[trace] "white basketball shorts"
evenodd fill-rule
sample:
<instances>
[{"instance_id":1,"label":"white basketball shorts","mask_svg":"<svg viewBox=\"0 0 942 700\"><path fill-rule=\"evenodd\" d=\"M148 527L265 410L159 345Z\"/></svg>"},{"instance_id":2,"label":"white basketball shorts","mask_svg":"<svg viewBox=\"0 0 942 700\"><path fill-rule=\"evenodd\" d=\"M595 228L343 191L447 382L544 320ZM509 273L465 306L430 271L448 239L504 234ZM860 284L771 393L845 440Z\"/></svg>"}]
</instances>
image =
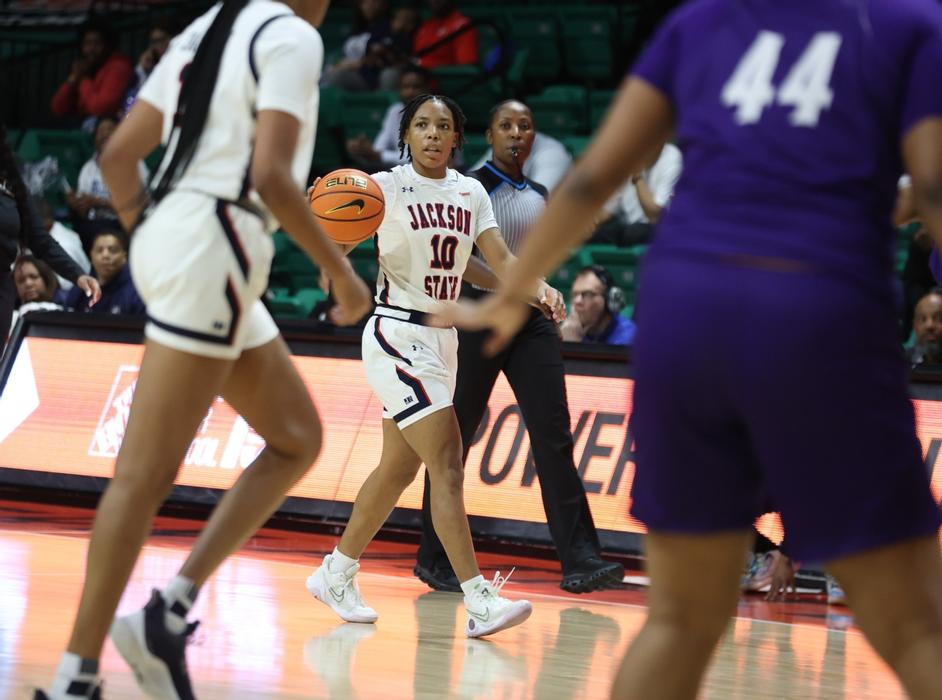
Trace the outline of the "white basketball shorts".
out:
<instances>
[{"instance_id":1,"label":"white basketball shorts","mask_svg":"<svg viewBox=\"0 0 942 700\"><path fill-rule=\"evenodd\" d=\"M145 329L147 338L176 349L198 355L222 359L237 359L243 350L258 347L278 337L278 328L259 298L266 289L273 253L273 244L259 215L238 206L202 193L183 191L168 194L134 233L130 251L130 263L133 280L147 307L148 320Z\"/></svg>"},{"instance_id":2,"label":"white basketball shorts","mask_svg":"<svg viewBox=\"0 0 942 700\"><path fill-rule=\"evenodd\" d=\"M383 404L383 418L395 420L399 428L404 428L445 407L452 405L455 389L457 366L457 331L453 328L433 328L376 314L367 321L362 338L362 358L369 384Z\"/></svg>"}]
</instances>

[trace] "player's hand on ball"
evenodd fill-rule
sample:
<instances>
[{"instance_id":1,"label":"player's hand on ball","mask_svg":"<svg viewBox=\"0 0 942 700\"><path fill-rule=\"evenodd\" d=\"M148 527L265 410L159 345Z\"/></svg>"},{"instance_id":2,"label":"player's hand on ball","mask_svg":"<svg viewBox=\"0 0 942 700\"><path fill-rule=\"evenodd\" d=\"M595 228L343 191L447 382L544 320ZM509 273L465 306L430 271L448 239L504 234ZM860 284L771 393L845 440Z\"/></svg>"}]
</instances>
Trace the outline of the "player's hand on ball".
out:
<instances>
[{"instance_id":1,"label":"player's hand on ball","mask_svg":"<svg viewBox=\"0 0 942 700\"><path fill-rule=\"evenodd\" d=\"M354 272L348 261L344 259L344 268L342 273L331 278L331 285L337 304L330 310L329 315L331 322L337 325L345 326L354 324L372 309L372 304L368 288L361 278Z\"/></svg>"}]
</instances>

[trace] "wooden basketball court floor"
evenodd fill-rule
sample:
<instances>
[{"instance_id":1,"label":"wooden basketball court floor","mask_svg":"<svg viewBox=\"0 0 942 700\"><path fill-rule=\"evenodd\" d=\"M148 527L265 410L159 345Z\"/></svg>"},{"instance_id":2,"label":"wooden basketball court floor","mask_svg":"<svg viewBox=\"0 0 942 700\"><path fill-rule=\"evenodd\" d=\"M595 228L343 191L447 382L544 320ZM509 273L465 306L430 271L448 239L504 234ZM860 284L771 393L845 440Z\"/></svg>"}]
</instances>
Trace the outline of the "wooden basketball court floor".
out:
<instances>
[{"instance_id":1,"label":"wooden basketball court floor","mask_svg":"<svg viewBox=\"0 0 942 700\"><path fill-rule=\"evenodd\" d=\"M195 613L202 621L187 655L198 698L244 700L312 698L351 699L571 699L608 698L610 680L628 642L634 637L644 620L644 590L632 587L580 597L560 591L556 562L486 553L480 557L486 576L518 566L504 592L533 601L534 615L523 625L483 640L466 640L461 595L433 592L411 575L415 546L377 541L364 558L360 579L361 592L381 616L375 625L344 624L308 594L303 584L314 563L335 545L335 537L265 529L206 584ZM798 601L766 603L759 598L744 598L710 670L703 698L863 699L904 697L899 686L853 625L847 609L827 606L819 597L807 596ZM68 635L80 591L91 510L0 500L0 698L32 698L31 688L49 681ZM162 517L135 571L119 611L130 611L146 602L150 588L164 585L181 564L201 522ZM141 697L128 670L109 643L103 657L106 700Z\"/></svg>"}]
</instances>

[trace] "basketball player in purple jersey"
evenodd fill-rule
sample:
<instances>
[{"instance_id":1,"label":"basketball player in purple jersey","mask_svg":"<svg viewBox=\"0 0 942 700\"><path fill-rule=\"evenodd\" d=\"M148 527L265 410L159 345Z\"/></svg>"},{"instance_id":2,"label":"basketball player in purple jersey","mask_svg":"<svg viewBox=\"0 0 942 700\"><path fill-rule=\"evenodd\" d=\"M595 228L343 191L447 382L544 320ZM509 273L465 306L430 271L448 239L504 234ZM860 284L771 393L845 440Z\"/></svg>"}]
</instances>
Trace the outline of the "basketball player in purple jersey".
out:
<instances>
[{"instance_id":1,"label":"basketball player in purple jersey","mask_svg":"<svg viewBox=\"0 0 942 700\"><path fill-rule=\"evenodd\" d=\"M913 179L917 205L936 241L942 241L942 10L934 0L692 0L667 20L627 80L589 150L554 195L499 295L449 314L463 328L493 327L492 350L507 342L526 317L523 290L531 279L558 266L608 196L674 134L684 152L685 171L647 257L640 295L634 400L637 458L632 510L648 527L647 550L651 586L649 617L617 674L612 695L619 698L694 698L715 645L736 606L737 584L752 522L765 494L779 505L792 552L798 559L824 561L844 586L859 625L913 698L942 698L942 569L937 538L939 515L922 462L900 354L891 282L891 213L903 160ZM686 311L683 324L672 321L681 305Z\"/></svg>"}]
</instances>

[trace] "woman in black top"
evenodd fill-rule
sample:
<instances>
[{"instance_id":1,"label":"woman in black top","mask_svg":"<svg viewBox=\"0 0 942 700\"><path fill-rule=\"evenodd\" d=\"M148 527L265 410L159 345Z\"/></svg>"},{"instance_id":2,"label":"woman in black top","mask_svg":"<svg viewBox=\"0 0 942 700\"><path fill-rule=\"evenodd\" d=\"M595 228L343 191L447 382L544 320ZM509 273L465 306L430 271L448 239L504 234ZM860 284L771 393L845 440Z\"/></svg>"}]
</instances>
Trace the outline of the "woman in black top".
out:
<instances>
[{"instance_id":1,"label":"woman in black top","mask_svg":"<svg viewBox=\"0 0 942 700\"><path fill-rule=\"evenodd\" d=\"M0 123L0 348L5 343L9 330L16 296L11 267L18 254L28 249L38 258L48 263L53 270L83 290L93 304L100 296L100 288L97 281L82 270L47 232L41 218L33 205L8 141L5 124Z\"/></svg>"}]
</instances>

